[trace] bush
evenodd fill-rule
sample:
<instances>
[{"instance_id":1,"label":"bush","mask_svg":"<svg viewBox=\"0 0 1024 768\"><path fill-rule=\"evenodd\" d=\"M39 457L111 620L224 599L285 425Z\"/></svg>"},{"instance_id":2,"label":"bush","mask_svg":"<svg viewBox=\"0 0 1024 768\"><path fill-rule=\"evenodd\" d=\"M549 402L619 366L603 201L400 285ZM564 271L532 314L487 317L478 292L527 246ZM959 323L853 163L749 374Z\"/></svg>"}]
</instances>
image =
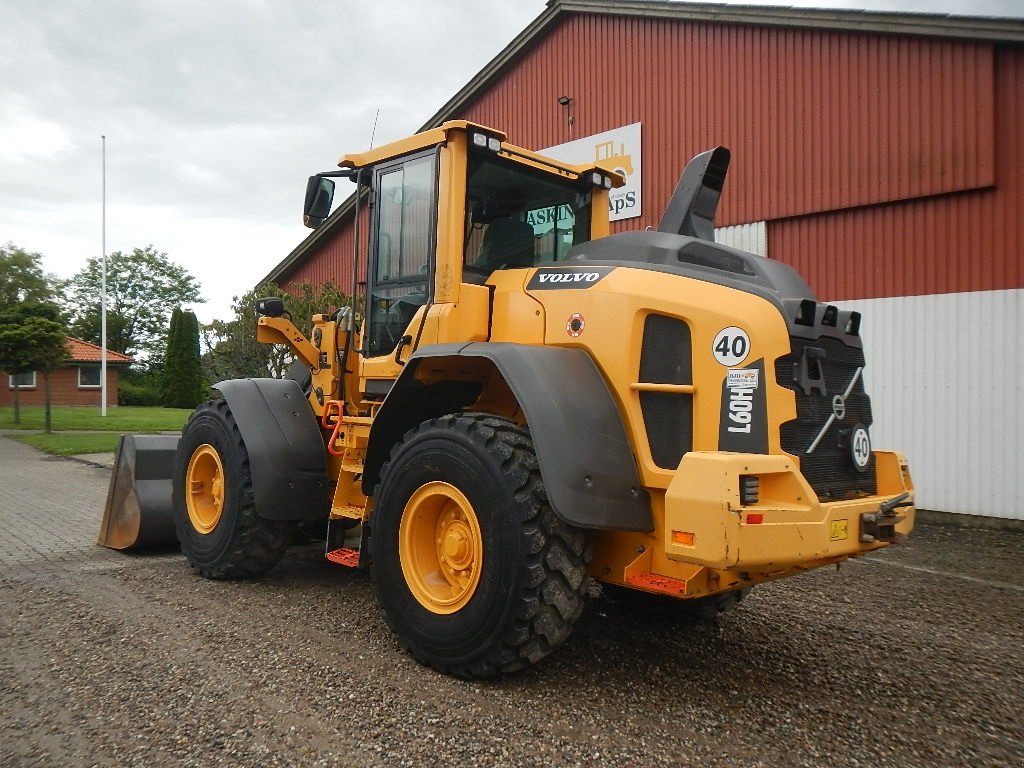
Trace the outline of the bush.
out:
<instances>
[{"instance_id":1,"label":"bush","mask_svg":"<svg viewBox=\"0 0 1024 768\"><path fill-rule=\"evenodd\" d=\"M160 392L158 388L121 380L119 387L118 404L128 406L158 406L162 405Z\"/></svg>"}]
</instances>

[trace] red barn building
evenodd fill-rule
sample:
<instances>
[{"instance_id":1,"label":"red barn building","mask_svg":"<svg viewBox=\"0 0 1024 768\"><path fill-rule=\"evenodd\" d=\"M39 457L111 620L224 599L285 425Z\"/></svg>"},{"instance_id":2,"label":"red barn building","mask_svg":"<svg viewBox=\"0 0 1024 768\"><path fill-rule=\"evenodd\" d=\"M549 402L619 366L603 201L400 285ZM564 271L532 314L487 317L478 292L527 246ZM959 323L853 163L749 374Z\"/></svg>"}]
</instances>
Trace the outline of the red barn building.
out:
<instances>
[{"instance_id":1,"label":"red barn building","mask_svg":"<svg viewBox=\"0 0 1024 768\"><path fill-rule=\"evenodd\" d=\"M69 356L63 367L53 372L50 377L51 395L51 405L86 405L99 406L101 395L101 347L73 337L68 337L67 342ZM20 405L43 405L45 401L44 381L41 373L31 372L15 376L3 374L7 381L7 388L0 388L0 405L8 406L13 404L13 389L18 388ZM132 357L107 350L107 406L117 406L120 369L134 362Z\"/></svg>"},{"instance_id":2,"label":"red barn building","mask_svg":"<svg viewBox=\"0 0 1024 768\"><path fill-rule=\"evenodd\" d=\"M1024 519L1017 447L1024 425L1021 397L1024 259L1024 21L1013 19L612 0L550 0L546 10L429 120L424 129L458 117L499 128L516 144L570 159L620 158L635 200L622 200L612 232L655 226L687 159L719 143L732 149L733 160L718 217L718 240L795 265L822 300L863 311L868 383L875 405L874 444L902 449L910 456L921 508L1002 518ZM351 284L353 206L350 199L265 277L285 287L294 282Z\"/></svg>"}]
</instances>

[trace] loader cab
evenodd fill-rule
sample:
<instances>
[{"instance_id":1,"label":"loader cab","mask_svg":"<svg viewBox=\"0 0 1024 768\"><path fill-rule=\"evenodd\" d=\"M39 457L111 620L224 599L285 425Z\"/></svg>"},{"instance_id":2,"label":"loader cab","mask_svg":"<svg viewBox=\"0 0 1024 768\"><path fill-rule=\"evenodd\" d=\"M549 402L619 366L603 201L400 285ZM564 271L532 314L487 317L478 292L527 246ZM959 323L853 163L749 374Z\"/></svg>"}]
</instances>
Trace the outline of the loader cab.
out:
<instances>
[{"instance_id":1,"label":"loader cab","mask_svg":"<svg viewBox=\"0 0 1024 768\"><path fill-rule=\"evenodd\" d=\"M363 264L365 313L360 345L360 390L371 399L384 397L407 359L420 345L485 339L489 318L487 279L498 270L522 269L564 259L571 246L608 234L607 190L622 183L619 177L593 165L566 165L505 143L502 133L461 121L452 121L432 130L361 155L346 155L338 164L354 173L358 168L368 210L365 221L368 231L357 236L356 264Z\"/></svg>"}]
</instances>

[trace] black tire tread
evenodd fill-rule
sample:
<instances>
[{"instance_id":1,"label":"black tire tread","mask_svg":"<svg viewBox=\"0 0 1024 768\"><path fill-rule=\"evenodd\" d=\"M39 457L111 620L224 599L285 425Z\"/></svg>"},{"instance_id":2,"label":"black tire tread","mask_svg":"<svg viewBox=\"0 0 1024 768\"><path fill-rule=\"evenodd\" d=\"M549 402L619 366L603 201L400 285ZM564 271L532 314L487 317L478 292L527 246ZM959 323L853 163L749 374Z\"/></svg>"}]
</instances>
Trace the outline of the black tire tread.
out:
<instances>
[{"instance_id":1,"label":"black tire tread","mask_svg":"<svg viewBox=\"0 0 1024 768\"><path fill-rule=\"evenodd\" d=\"M374 492L377 497L387 478L391 464L403 444L421 430L439 426L462 431L485 450L501 468L510 485L514 499L527 510L520 527L527 556L522 566L526 574L520 592L512 598L517 601L514 620L497 643L480 659L469 665L449 665L426 657L405 637L384 604L388 625L398 635L400 644L421 662L443 673L466 679L489 678L521 670L541 660L568 637L584 609L588 583L587 570L591 549L586 532L561 521L550 507L528 429L504 418L482 413L462 413L447 415L425 422L407 433L393 449L381 472L381 481Z\"/></svg>"},{"instance_id":2,"label":"black tire tread","mask_svg":"<svg viewBox=\"0 0 1024 768\"><path fill-rule=\"evenodd\" d=\"M247 450L229 406L224 399L209 400L197 407L190 416L183 431L184 435L194 420L211 411L228 427L234 450L238 451L242 459L242 472L236 487L239 502L238 521L229 550L215 565L206 565L196 562L185 546L183 548L192 568L206 578L218 580L245 579L260 575L272 568L281 560L292 539L292 526L286 521L271 521L257 515ZM177 526L189 525L188 516L178 514L176 518ZM179 530L179 541L184 539Z\"/></svg>"}]
</instances>

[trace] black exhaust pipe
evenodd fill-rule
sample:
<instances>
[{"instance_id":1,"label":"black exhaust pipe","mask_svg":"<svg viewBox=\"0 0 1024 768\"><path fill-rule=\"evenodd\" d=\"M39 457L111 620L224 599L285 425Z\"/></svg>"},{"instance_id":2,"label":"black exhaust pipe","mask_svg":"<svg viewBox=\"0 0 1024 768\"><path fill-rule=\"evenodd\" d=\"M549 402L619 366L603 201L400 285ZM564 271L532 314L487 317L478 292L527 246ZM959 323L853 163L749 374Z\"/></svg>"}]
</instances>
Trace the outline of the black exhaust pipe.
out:
<instances>
[{"instance_id":1,"label":"black exhaust pipe","mask_svg":"<svg viewBox=\"0 0 1024 768\"><path fill-rule=\"evenodd\" d=\"M714 218L721 195L729 165L731 154L727 148L720 146L695 156L686 165L657 229L662 232L691 236L714 242Z\"/></svg>"}]
</instances>

